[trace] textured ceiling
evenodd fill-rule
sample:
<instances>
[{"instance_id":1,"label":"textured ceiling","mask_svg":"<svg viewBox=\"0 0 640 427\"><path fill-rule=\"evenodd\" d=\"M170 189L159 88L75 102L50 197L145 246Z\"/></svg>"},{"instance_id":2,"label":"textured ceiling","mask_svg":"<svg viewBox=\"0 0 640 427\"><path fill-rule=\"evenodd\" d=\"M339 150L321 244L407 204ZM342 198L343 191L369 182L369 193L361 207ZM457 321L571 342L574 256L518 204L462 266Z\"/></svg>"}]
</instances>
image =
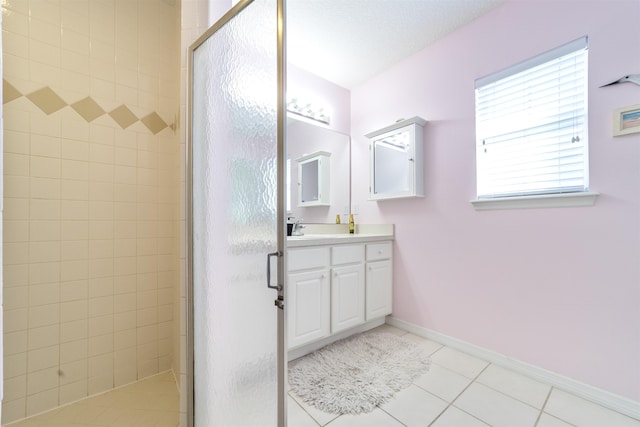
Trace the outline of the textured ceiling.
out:
<instances>
[{"instance_id":1,"label":"textured ceiling","mask_svg":"<svg viewBox=\"0 0 640 427\"><path fill-rule=\"evenodd\" d=\"M346 88L353 88L435 41L503 3L506 0L287 0L287 54L289 62Z\"/></svg>"}]
</instances>

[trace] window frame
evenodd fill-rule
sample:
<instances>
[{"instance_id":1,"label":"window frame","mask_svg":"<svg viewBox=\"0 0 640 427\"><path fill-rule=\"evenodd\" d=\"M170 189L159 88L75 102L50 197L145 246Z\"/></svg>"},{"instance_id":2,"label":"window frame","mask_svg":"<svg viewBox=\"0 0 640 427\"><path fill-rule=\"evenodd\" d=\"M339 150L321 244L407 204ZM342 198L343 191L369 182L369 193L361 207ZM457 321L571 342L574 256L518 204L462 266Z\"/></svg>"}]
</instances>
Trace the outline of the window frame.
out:
<instances>
[{"instance_id":1,"label":"window frame","mask_svg":"<svg viewBox=\"0 0 640 427\"><path fill-rule=\"evenodd\" d=\"M583 150L582 185L575 189L568 187L553 189L538 189L526 190L522 187L522 192L515 192L511 194L489 194L479 195L479 182L482 177L479 173L478 142L479 135L476 131L476 199L470 201L476 210L552 207L589 206L594 204L599 193L589 191L589 165L588 156L589 150L588 139L588 75L585 75L584 110L585 138ZM567 55L583 50L588 51L588 37L584 36L556 48L484 77L475 80L475 89L483 87L555 60ZM475 95L476 105L475 110L476 130L477 128L478 112L477 108L478 96L477 91ZM588 61L585 65L586 73L588 69Z\"/></svg>"}]
</instances>

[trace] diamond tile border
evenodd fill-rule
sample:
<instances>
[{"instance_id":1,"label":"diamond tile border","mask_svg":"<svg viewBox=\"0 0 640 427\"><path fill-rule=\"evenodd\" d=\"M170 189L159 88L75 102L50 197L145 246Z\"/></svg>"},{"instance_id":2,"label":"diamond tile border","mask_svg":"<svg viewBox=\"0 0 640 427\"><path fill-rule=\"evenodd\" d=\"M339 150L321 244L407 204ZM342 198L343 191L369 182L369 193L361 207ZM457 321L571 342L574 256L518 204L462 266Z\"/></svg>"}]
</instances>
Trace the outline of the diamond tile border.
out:
<instances>
[{"instance_id":1,"label":"diamond tile border","mask_svg":"<svg viewBox=\"0 0 640 427\"><path fill-rule=\"evenodd\" d=\"M70 107L86 121L90 122L106 114L110 116L123 130L139 121L154 135L167 128L175 132L177 123L167 124L157 112L152 112L142 117L138 117L124 104L108 112L101 107L98 103L89 96L73 103L69 104L62 99L54 90L49 87L44 87L28 94L23 94L13 85L5 79L3 79L3 105L24 96L46 114L50 115L66 107Z\"/></svg>"}]
</instances>

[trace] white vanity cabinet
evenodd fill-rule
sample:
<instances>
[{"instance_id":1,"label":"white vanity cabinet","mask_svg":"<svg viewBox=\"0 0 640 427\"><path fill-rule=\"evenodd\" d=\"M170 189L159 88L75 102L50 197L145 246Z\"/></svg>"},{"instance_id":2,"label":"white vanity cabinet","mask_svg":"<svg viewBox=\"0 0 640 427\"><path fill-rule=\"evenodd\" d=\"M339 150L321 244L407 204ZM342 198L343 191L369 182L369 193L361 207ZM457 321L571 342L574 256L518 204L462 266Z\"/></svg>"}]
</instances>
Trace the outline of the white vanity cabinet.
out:
<instances>
[{"instance_id":1,"label":"white vanity cabinet","mask_svg":"<svg viewBox=\"0 0 640 427\"><path fill-rule=\"evenodd\" d=\"M285 310L287 317L287 327L288 349L296 349L334 335L345 336L349 334L349 329L366 326L365 323L382 318L391 313L392 301L392 240L369 240L355 236L348 239L349 243L336 243L311 245L311 240L303 240L306 246L288 248L287 263L288 274L285 295Z\"/></svg>"},{"instance_id":2,"label":"white vanity cabinet","mask_svg":"<svg viewBox=\"0 0 640 427\"><path fill-rule=\"evenodd\" d=\"M330 251L328 246L313 247L288 250L288 279L286 293L287 330L288 348L294 348L330 335Z\"/></svg>"},{"instance_id":3,"label":"white vanity cabinet","mask_svg":"<svg viewBox=\"0 0 640 427\"><path fill-rule=\"evenodd\" d=\"M418 116L410 119L400 121L392 125L366 135L370 142L370 159L369 163L370 173L370 200L378 200L411 197L424 197L423 160L423 127L427 122Z\"/></svg>"},{"instance_id":4,"label":"white vanity cabinet","mask_svg":"<svg viewBox=\"0 0 640 427\"><path fill-rule=\"evenodd\" d=\"M334 246L330 249L332 254L331 301L331 334L335 333L363 323L365 319L364 306L365 288L364 245L346 245Z\"/></svg>"},{"instance_id":5,"label":"white vanity cabinet","mask_svg":"<svg viewBox=\"0 0 640 427\"><path fill-rule=\"evenodd\" d=\"M392 269L392 242L366 244L366 321L390 314L392 311L392 282L393 278Z\"/></svg>"}]
</instances>

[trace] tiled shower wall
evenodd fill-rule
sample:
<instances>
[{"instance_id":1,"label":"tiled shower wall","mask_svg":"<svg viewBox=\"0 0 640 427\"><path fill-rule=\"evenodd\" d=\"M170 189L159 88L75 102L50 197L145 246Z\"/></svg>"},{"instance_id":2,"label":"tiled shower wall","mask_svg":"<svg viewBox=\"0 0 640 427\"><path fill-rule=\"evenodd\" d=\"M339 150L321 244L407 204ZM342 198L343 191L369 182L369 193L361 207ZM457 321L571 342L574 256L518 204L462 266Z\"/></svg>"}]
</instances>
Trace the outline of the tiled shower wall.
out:
<instances>
[{"instance_id":1,"label":"tiled shower wall","mask_svg":"<svg viewBox=\"0 0 640 427\"><path fill-rule=\"evenodd\" d=\"M4 394L2 424L171 369L178 339L174 311L178 296L180 145L175 129L179 126L180 26L180 1L172 0L3 0L4 174Z\"/></svg>"}]
</instances>

